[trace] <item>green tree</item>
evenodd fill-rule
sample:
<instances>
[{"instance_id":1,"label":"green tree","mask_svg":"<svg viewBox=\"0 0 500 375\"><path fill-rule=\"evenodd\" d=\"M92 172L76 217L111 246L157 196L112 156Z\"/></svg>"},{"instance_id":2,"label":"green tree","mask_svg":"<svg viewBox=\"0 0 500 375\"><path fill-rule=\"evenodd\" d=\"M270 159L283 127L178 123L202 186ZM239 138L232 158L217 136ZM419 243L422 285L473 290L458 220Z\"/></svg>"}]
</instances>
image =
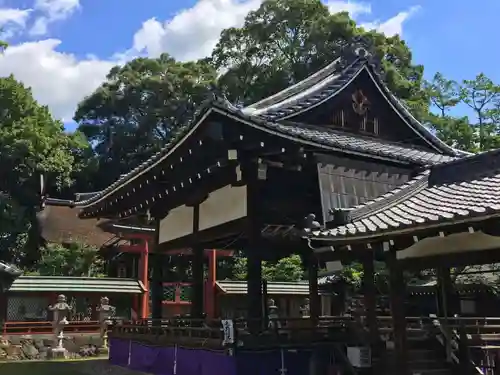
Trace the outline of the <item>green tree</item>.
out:
<instances>
[{"instance_id":1,"label":"green tree","mask_svg":"<svg viewBox=\"0 0 500 375\"><path fill-rule=\"evenodd\" d=\"M216 79L216 71L205 62L177 62L166 53L156 59L138 58L121 67L113 67L107 77L107 81L80 104L74 118L79 124L79 128L94 145L94 158L87 166L87 180L80 182L85 186L89 180L98 181L93 189L99 189L108 185L118 178L120 174L126 173L157 151L191 119L194 112L206 98Z\"/></svg>"},{"instance_id":2,"label":"green tree","mask_svg":"<svg viewBox=\"0 0 500 375\"><path fill-rule=\"evenodd\" d=\"M304 272L300 255L293 255L289 257L283 258L275 262L268 262L266 261L262 263L262 274L264 280L271 281L290 282L304 279ZM241 257L236 260L233 271L233 277L237 280L246 280L247 274L247 258Z\"/></svg>"},{"instance_id":3,"label":"green tree","mask_svg":"<svg viewBox=\"0 0 500 375\"><path fill-rule=\"evenodd\" d=\"M62 123L53 119L47 107L39 105L32 96L31 90L11 76L0 78L0 105L2 109L0 113L0 192L2 209L0 213L0 221L2 225L0 242L2 246L1 259L22 264L35 262L38 258L38 250L40 246L40 239L36 216L41 200L41 186L40 177L44 176L48 190L59 189L71 183L71 174L74 169L74 152L84 147L85 143L80 134L65 134Z\"/></svg>"},{"instance_id":4,"label":"green tree","mask_svg":"<svg viewBox=\"0 0 500 375\"><path fill-rule=\"evenodd\" d=\"M42 276L74 276L79 277L83 276L92 277L102 277L104 274L104 261L100 256L96 247L78 243L73 243L66 246L59 244L49 244L42 249L41 256L36 268L36 272L31 272L31 274L36 274Z\"/></svg>"},{"instance_id":5,"label":"green tree","mask_svg":"<svg viewBox=\"0 0 500 375\"><path fill-rule=\"evenodd\" d=\"M326 6L319 0L265 0L257 10L248 14L242 28L230 28L223 31L220 39L210 59L217 70L226 72L220 77L219 85L232 101L248 104L268 96L303 79L334 60L345 45L351 43L356 36L363 36L373 44L375 51L382 60L388 85L398 97L406 100L409 105L416 108L427 108L425 95L421 89L423 66L413 65L411 52L404 42L397 36L388 38L374 31L367 31L357 26L347 13L331 14Z\"/></svg>"},{"instance_id":6,"label":"green tree","mask_svg":"<svg viewBox=\"0 0 500 375\"><path fill-rule=\"evenodd\" d=\"M429 113L426 117L427 122L432 129L436 131L438 137L451 146L466 151L474 152L486 150L500 146L499 130L500 120L500 87L483 74L479 74L474 80L463 80L461 84L447 79L440 73L436 73L432 80L424 83L424 89L431 102L433 112ZM463 104L469 107L473 113L472 120L467 116L453 117L450 113L458 104Z\"/></svg>"},{"instance_id":7,"label":"green tree","mask_svg":"<svg viewBox=\"0 0 500 375\"><path fill-rule=\"evenodd\" d=\"M498 123L491 122L492 106L497 103L500 97L500 86L494 84L492 80L482 73L476 76L474 80L463 80L461 87L460 95L462 102L472 109L478 122L474 125L477 129L478 137L478 150L482 151L500 146L500 140L498 137Z\"/></svg>"}]
</instances>

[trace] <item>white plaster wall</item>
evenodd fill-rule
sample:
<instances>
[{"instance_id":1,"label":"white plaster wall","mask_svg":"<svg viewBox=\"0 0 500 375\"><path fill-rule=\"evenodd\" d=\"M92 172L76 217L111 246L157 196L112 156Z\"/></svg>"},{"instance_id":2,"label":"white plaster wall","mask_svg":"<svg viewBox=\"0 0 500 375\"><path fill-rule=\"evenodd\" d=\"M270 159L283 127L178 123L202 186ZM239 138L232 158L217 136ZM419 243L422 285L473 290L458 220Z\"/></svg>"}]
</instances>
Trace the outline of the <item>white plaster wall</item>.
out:
<instances>
[{"instance_id":1,"label":"white plaster wall","mask_svg":"<svg viewBox=\"0 0 500 375\"><path fill-rule=\"evenodd\" d=\"M193 218L194 208L183 205L172 210L169 213L160 223L159 244L166 242L188 235L192 233L193 225Z\"/></svg>"},{"instance_id":2,"label":"white plaster wall","mask_svg":"<svg viewBox=\"0 0 500 375\"><path fill-rule=\"evenodd\" d=\"M247 214L247 190L246 186L235 187L235 186L228 185L211 193L209 196L200 206L200 214L199 231L204 230L245 217Z\"/></svg>"}]
</instances>

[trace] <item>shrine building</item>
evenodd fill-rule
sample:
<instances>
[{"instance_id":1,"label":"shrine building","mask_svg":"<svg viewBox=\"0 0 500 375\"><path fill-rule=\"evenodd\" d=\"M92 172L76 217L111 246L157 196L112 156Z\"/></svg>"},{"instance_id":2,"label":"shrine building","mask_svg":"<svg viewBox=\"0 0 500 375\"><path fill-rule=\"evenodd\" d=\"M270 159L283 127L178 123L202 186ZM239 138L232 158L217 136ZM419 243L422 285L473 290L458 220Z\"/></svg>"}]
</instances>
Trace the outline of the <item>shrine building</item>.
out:
<instances>
[{"instance_id":1,"label":"shrine building","mask_svg":"<svg viewBox=\"0 0 500 375\"><path fill-rule=\"evenodd\" d=\"M322 69L302 81L247 107L237 107L217 95L201 106L182 132L159 152L103 190L72 202L82 220L126 220L132 217L145 217L155 236L148 246L148 258L152 273L150 282L152 319L112 328L111 362L136 369L176 368L183 375L191 375L209 363L230 375L247 373L245 368L273 366L291 375L332 373L334 367L346 373L427 374L442 375L480 366L464 354L462 337L446 333L458 329L448 312L457 300L450 284L450 267L495 260L497 217L500 211L499 151L471 156L443 143L412 115L408 107L389 90L378 60L365 43L357 42L343 49L340 56ZM204 265L205 249L242 249L247 259L247 303L244 322L224 320L224 331L204 317ZM262 261L285 257L295 253L301 256L308 275L309 300L300 319L273 316L275 307L267 301L268 287L262 279ZM323 316L318 286L318 269L342 270L343 265L354 260L363 264L364 315L360 316ZM411 318L406 315L403 270L437 268L440 310L438 319ZM191 249L192 295L189 318L181 323L164 319L162 305L162 284L171 280L178 249ZM386 316L377 315L374 260L386 262L389 272L390 313ZM144 363L146 350L165 350L164 356L149 356L150 362ZM229 352L225 355L209 353L207 348Z\"/></svg>"}]
</instances>

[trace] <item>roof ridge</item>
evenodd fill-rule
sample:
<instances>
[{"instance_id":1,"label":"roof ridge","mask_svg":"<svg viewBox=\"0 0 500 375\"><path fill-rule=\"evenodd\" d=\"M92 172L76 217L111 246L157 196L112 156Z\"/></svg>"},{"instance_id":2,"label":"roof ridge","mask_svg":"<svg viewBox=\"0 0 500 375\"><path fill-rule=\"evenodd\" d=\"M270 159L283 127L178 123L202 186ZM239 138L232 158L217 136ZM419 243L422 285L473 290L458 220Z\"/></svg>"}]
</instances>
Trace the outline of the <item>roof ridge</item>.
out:
<instances>
[{"instance_id":1,"label":"roof ridge","mask_svg":"<svg viewBox=\"0 0 500 375\"><path fill-rule=\"evenodd\" d=\"M280 101L271 104L266 107L256 108L244 108L243 111L251 115L262 117L271 117L270 113L284 107L286 108L296 106L298 102L310 100L310 97L316 95L318 90L326 90L326 87L333 86L345 77L350 69L356 68L354 71L350 73L350 77L339 87L334 90L328 97L332 97L343 90L350 81L357 76L362 69L366 66L368 60L364 57L358 57L346 65L342 66L342 69L332 72L316 82L306 87L299 92L296 92ZM281 118L285 118L289 115L274 116L278 120ZM342 61L337 64L342 65ZM304 93L304 92L309 91L311 92Z\"/></svg>"},{"instance_id":2,"label":"roof ridge","mask_svg":"<svg viewBox=\"0 0 500 375\"><path fill-rule=\"evenodd\" d=\"M321 69L310 75L298 82L281 90L274 94L242 108L249 111L261 109L263 105L268 107L280 101L285 100L294 95L299 91L303 90L307 85L311 86L316 84L330 75L335 72L339 62L341 61L342 57L338 57ZM265 105L267 101L269 104Z\"/></svg>"}]
</instances>

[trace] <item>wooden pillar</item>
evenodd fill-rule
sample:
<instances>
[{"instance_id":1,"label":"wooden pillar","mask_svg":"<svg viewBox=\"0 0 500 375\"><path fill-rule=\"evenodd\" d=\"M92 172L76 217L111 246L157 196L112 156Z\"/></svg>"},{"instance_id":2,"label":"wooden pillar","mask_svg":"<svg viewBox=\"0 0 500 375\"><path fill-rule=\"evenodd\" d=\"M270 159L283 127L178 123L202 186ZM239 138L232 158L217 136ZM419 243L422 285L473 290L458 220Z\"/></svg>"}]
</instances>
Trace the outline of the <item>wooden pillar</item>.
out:
<instances>
[{"instance_id":1,"label":"wooden pillar","mask_svg":"<svg viewBox=\"0 0 500 375\"><path fill-rule=\"evenodd\" d=\"M143 284L146 289L149 290L148 260L149 256L149 245L147 240L144 240L143 246L142 250L140 254L140 263L139 261L140 267L139 274L140 280ZM147 319L149 315L149 293L144 293L141 297L140 308L140 312L137 313L141 319Z\"/></svg>"},{"instance_id":2,"label":"wooden pillar","mask_svg":"<svg viewBox=\"0 0 500 375\"><path fill-rule=\"evenodd\" d=\"M216 314L215 310L216 300L216 291L217 269L217 254L215 249L213 249L208 251L208 276L206 284L205 293L205 313L207 314L207 318L214 319Z\"/></svg>"},{"instance_id":3,"label":"wooden pillar","mask_svg":"<svg viewBox=\"0 0 500 375\"><path fill-rule=\"evenodd\" d=\"M439 315L442 326L448 337L451 337L451 332L448 318L451 316L451 312L454 300L454 289L452 283L450 269L449 267L441 266L437 268L437 286L439 309ZM452 360L452 344L450 340L446 340L445 345L447 359L450 363Z\"/></svg>"},{"instance_id":4,"label":"wooden pillar","mask_svg":"<svg viewBox=\"0 0 500 375\"><path fill-rule=\"evenodd\" d=\"M407 336L406 331L405 296L405 288L403 276L403 271L400 264L398 264L395 251L387 251L387 261L389 268L389 276L390 298L391 310L393 322L393 330L395 350L394 356L395 362L395 373L402 375L409 375L408 357Z\"/></svg>"},{"instance_id":5,"label":"wooden pillar","mask_svg":"<svg viewBox=\"0 0 500 375\"><path fill-rule=\"evenodd\" d=\"M204 249L197 242L199 227L200 206L199 203L194 205L193 216L193 237L196 243L192 243L192 272L193 278L192 289L191 316L198 319L203 317L204 297Z\"/></svg>"},{"instance_id":6,"label":"wooden pillar","mask_svg":"<svg viewBox=\"0 0 500 375\"><path fill-rule=\"evenodd\" d=\"M253 161L247 161L242 167L243 176L247 186L247 231L246 229L247 243L246 253L247 261L247 294L248 328L251 333L257 333L261 330L263 318L262 283L262 241L261 232L263 223L262 210L263 205L261 192L263 183L266 177L266 169L257 162Z\"/></svg>"},{"instance_id":7,"label":"wooden pillar","mask_svg":"<svg viewBox=\"0 0 500 375\"><path fill-rule=\"evenodd\" d=\"M155 247L155 254L149 253L149 256L152 261L153 266L152 273L152 279L150 285L151 294L152 310L152 318L155 325L160 326L162 317L163 287L163 273L164 263L163 265L164 256L158 252L159 237L160 227L159 228L160 220L158 219L156 220Z\"/></svg>"},{"instance_id":8,"label":"wooden pillar","mask_svg":"<svg viewBox=\"0 0 500 375\"><path fill-rule=\"evenodd\" d=\"M377 292L375 284L375 274L373 254L372 249L368 249L366 255L363 259L363 288L364 302L366 314L366 322L369 332L371 346L375 345L380 341L379 336L376 312L376 302Z\"/></svg>"},{"instance_id":9,"label":"wooden pillar","mask_svg":"<svg viewBox=\"0 0 500 375\"><path fill-rule=\"evenodd\" d=\"M307 266L308 270L309 294L310 304L310 316L313 322L317 324L318 319L321 314L321 302L319 294L318 285L318 262L314 254L310 254L309 257Z\"/></svg>"}]
</instances>

